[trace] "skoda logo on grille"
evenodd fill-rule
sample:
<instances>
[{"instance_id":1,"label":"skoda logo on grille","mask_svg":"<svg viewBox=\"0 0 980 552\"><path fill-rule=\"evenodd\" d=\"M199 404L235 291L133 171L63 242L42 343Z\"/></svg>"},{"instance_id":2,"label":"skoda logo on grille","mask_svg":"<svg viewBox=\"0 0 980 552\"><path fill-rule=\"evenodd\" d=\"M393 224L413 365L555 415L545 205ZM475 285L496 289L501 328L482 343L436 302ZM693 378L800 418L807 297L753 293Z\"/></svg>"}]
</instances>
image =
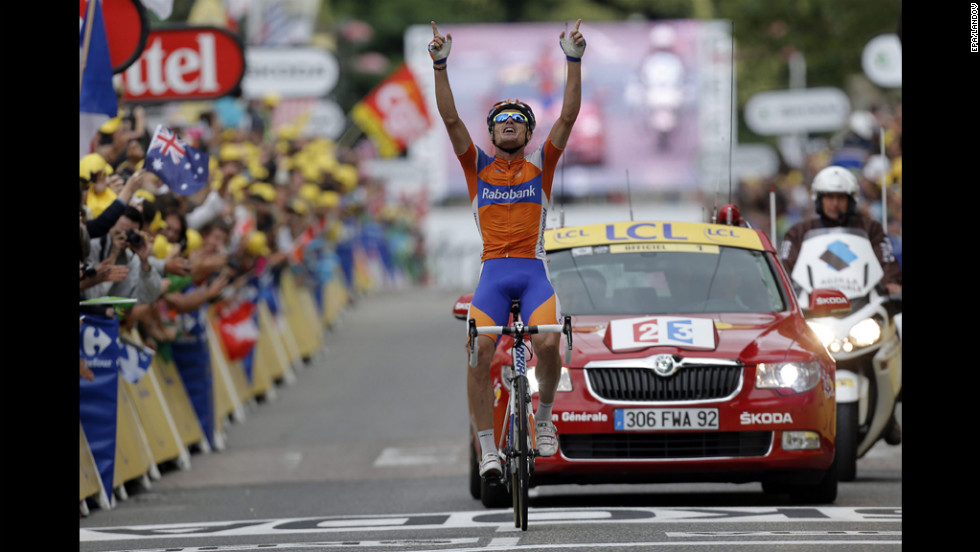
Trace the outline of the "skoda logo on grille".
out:
<instances>
[{"instance_id":1,"label":"skoda logo on grille","mask_svg":"<svg viewBox=\"0 0 980 552\"><path fill-rule=\"evenodd\" d=\"M653 369L659 376L666 377L674 374L677 370L677 366L672 355L666 354L655 356L653 363Z\"/></svg>"}]
</instances>

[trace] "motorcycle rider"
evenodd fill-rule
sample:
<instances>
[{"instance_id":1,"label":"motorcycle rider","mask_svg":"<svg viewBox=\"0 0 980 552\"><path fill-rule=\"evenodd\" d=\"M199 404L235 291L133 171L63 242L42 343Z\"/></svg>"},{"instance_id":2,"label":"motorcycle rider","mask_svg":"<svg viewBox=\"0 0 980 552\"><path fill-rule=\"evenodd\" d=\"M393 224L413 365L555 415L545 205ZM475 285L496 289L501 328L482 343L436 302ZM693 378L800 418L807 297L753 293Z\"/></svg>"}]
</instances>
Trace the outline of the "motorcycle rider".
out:
<instances>
[{"instance_id":1,"label":"motorcycle rider","mask_svg":"<svg viewBox=\"0 0 980 552\"><path fill-rule=\"evenodd\" d=\"M819 228L840 227L848 227L861 229L867 234L884 272L882 281L890 294L902 293L902 275L901 268L892 252L891 243L882 225L878 221L862 216L857 210L859 183L853 172L834 164L823 169L815 176L811 185L811 196L817 214L814 218L796 223L787 232L780 245L780 258L787 272L791 274L799 253L804 236L810 230Z\"/></svg>"},{"instance_id":2,"label":"motorcycle rider","mask_svg":"<svg viewBox=\"0 0 980 552\"><path fill-rule=\"evenodd\" d=\"M851 171L841 166L832 165L823 169L815 176L811 185L811 196L817 214L814 218L796 223L787 232L780 245L780 259L788 274L792 274L806 233L813 229L837 227L847 227L861 229L866 233L884 273L881 281L890 295L902 294L902 269L892 251L891 243L881 223L861 215L857 208L859 186L857 178ZM886 442L890 444L901 443L901 429L893 413L890 421L884 432Z\"/></svg>"}]
</instances>

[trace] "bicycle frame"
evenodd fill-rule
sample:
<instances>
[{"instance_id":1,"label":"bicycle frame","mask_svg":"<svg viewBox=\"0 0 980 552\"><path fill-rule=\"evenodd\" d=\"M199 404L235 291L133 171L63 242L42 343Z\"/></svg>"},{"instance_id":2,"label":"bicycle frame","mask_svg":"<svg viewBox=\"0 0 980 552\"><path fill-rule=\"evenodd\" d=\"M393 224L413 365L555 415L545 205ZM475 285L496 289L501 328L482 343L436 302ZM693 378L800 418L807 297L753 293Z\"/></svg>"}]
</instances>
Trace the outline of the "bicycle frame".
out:
<instances>
[{"instance_id":1,"label":"bicycle frame","mask_svg":"<svg viewBox=\"0 0 980 552\"><path fill-rule=\"evenodd\" d=\"M513 444L515 440L514 431L514 418L518 410L518 385L517 379L522 378L527 379L526 352L526 346L524 342L522 332L518 331L514 335L514 344L512 348L512 366L513 373L510 377L510 389L507 409L505 415L508 421L505 426L506 430L502 432L498 445L498 449L502 450L509 456L514 454ZM529 394L525 397L527 410L531 411L532 405ZM534 443L533 425L531 425L531 442ZM521 328L520 322L515 322L514 327Z\"/></svg>"},{"instance_id":2,"label":"bicycle frame","mask_svg":"<svg viewBox=\"0 0 980 552\"><path fill-rule=\"evenodd\" d=\"M501 481L505 488L510 488L514 511L515 526L527 530L528 494L529 478L534 468L534 457L538 455L535 448L534 425L530 420L533 413L527 371L525 335L548 332L563 333L566 337L565 363L570 362L572 337L570 316L564 316L564 324L525 326L519 318L519 301L512 304L513 323L509 326L491 326L477 327L474 320L469 320L470 367L475 367L477 363L477 336L481 334L509 335L513 337L512 356L513 375L509 377L510 389L505 421L497 447L506 459Z\"/></svg>"}]
</instances>

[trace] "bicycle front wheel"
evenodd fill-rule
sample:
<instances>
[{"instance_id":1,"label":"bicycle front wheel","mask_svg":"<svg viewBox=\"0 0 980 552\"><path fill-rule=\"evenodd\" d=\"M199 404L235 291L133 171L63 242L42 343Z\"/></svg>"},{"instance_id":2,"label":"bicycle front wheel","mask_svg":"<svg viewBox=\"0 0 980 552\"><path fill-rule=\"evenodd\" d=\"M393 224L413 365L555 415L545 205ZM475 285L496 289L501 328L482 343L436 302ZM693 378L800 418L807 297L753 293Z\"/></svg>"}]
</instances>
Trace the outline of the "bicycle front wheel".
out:
<instances>
[{"instance_id":1,"label":"bicycle front wheel","mask_svg":"<svg viewBox=\"0 0 980 552\"><path fill-rule=\"evenodd\" d=\"M530 443L528 399L530 398L527 377L521 376L515 379L513 391L517 397L514 415L513 437L511 462L514 467L511 472L511 490L514 513L515 527L527 531L528 505L528 493L530 470L530 463L533 457L533 448Z\"/></svg>"}]
</instances>

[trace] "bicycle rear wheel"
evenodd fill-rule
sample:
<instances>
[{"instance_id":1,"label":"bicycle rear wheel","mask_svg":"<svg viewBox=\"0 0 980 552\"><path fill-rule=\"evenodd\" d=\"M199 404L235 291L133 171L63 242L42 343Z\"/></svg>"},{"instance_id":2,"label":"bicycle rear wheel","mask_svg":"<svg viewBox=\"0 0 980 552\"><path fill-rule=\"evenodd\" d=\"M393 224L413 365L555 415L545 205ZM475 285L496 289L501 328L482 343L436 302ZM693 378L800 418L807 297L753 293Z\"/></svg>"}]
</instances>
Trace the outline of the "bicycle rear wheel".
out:
<instances>
[{"instance_id":1,"label":"bicycle rear wheel","mask_svg":"<svg viewBox=\"0 0 980 552\"><path fill-rule=\"evenodd\" d=\"M520 376L515 379L513 390L517 397L513 431L514 442L512 444L513 455L510 459L515 468L511 470L511 489L515 526L526 532L528 519L528 493L530 470L530 463L533 453L530 443L529 430L529 416L528 407L529 399L528 382L526 377Z\"/></svg>"}]
</instances>

